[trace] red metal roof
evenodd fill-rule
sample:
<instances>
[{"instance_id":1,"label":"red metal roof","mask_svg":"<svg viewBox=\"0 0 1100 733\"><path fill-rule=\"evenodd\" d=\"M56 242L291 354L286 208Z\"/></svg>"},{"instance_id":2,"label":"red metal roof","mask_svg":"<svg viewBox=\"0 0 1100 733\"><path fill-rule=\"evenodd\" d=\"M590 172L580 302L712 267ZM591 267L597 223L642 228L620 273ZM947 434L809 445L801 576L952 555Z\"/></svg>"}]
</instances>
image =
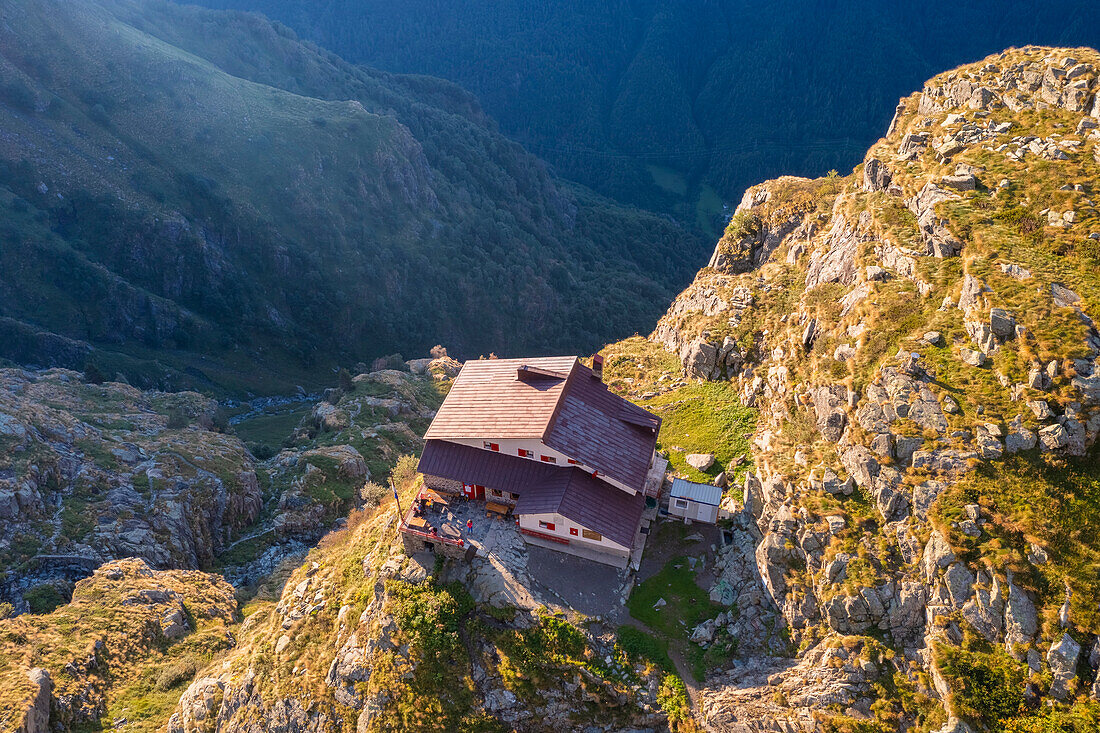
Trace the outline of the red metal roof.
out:
<instances>
[{"instance_id":1,"label":"red metal roof","mask_svg":"<svg viewBox=\"0 0 1100 733\"><path fill-rule=\"evenodd\" d=\"M631 495L577 468L558 469L552 480L533 485L521 493L515 508L516 514L558 514L627 548L631 548L645 505L645 497L642 493Z\"/></svg>"},{"instance_id":2,"label":"red metal roof","mask_svg":"<svg viewBox=\"0 0 1100 733\"><path fill-rule=\"evenodd\" d=\"M569 376L577 362L576 356L523 359L495 359L466 361L425 435L426 439L492 438L501 439L541 439L552 421Z\"/></svg>"},{"instance_id":3,"label":"red metal roof","mask_svg":"<svg viewBox=\"0 0 1100 733\"><path fill-rule=\"evenodd\" d=\"M642 493L631 495L575 467L563 467L440 440L428 440L417 468L423 473L518 494L516 514L535 514L556 513L629 548L632 544L645 504L645 497Z\"/></svg>"},{"instance_id":4,"label":"red metal roof","mask_svg":"<svg viewBox=\"0 0 1100 733\"><path fill-rule=\"evenodd\" d=\"M603 474L639 490L643 489L661 423L660 418L609 391L606 385L585 366L578 364L567 386L560 410L544 442L549 446Z\"/></svg>"},{"instance_id":5,"label":"red metal roof","mask_svg":"<svg viewBox=\"0 0 1100 733\"><path fill-rule=\"evenodd\" d=\"M467 361L425 435L425 439L536 439L609 477L639 490L643 488L661 422L660 418L616 395L575 357L546 357L542 358Z\"/></svg>"},{"instance_id":6,"label":"red metal roof","mask_svg":"<svg viewBox=\"0 0 1100 733\"><path fill-rule=\"evenodd\" d=\"M418 467L419 472L519 494L531 485L551 479L554 472L561 470L552 465L537 460L518 457L440 440L427 440Z\"/></svg>"}]
</instances>

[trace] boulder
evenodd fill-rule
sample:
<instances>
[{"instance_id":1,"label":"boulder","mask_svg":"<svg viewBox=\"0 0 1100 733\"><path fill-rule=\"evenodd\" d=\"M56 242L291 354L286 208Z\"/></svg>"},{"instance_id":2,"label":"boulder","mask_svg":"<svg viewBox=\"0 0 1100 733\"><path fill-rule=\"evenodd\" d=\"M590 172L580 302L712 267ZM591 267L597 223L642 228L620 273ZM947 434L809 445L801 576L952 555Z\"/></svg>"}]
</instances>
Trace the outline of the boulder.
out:
<instances>
[{"instance_id":1,"label":"boulder","mask_svg":"<svg viewBox=\"0 0 1100 733\"><path fill-rule=\"evenodd\" d=\"M1068 632L1064 632L1060 640L1050 647L1047 656L1047 661L1050 667L1052 678L1050 693L1053 697L1063 700L1068 699L1074 691L1076 676L1076 670L1082 647L1072 638Z\"/></svg>"},{"instance_id":2,"label":"boulder","mask_svg":"<svg viewBox=\"0 0 1100 733\"><path fill-rule=\"evenodd\" d=\"M169 720L167 728L168 733L204 733L215 728L217 715L225 694L225 684L220 678L204 677L192 683L185 691L176 706L176 711Z\"/></svg>"},{"instance_id":3,"label":"boulder","mask_svg":"<svg viewBox=\"0 0 1100 733\"><path fill-rule=\"evenodd\" d=\"M1036 608L1028 593L1017 586L1010 580L1008 597L1005 609L1005 642L1007 651L1017 659L1022 660L1026 655L1026 646L1030 644L1038 629L1038 620Z\"/></svg>"},{"instance_id":4,"label":"boulder","mask_svg":"<svg viewBox=\"0 0 1100 733\"><path fill-rule=\"evenodd\" d=\"M888 272L881 267L874 265L866 267L866 279L869 281L883 281L887 279Z\"/></svg>"},{"instance_id":5,"label":"boulder","mask_svg":"<svg viewBox=\"0 0 1100 733\"><path fill-rule=\"evenodd\" d=\"M973 729L965 722L953 716L951 716L943 726L933 733L974 733Z\"/></svg>"},{"instance_id":6,"label":"boulder","mask_svg":"<svg viewBox=\"0 0 1100 733\"><path fill-rule=\"evenodd\" d=\"M984 293L987 290L983 282L967 273L964 277L962 290L959 298L957 307L965 312L977 308L984 300Z\"/></svg>"},{"instance_id":7,"label":"boulder","mask_svg":"<svg viewBox=\"0 0 1100 733\"><path fill-rule=\"evenodd\" d=\"M987 362L987 357L983 352L966 348L962 348L960 351L960 357L964 363L976 367L983 367Z\"/></svg>"},{"instance_id":8,"label":"boulder","mask_svg":"<svg viewBox=\"0 0 1100 733\"><path fill-rule=\"evenodd\" d=\"M848 393L847 388L842 385L816 387L809 392L817 418L817 425L824 438L834 443L841 438L847 425L847 415L846 410Z\"/></svg>"},{"instance_id":9,"label":"boulder","mask_svg":"<svg viewBox=\"0 0 1100 733\"><path fill-rule=\"evenodd\" d=\"M1049 390L1052 385L1052 381L1048 373L1042 369L1039 365L1033 365L1029 372L1027 386L1032 389L1043 391Z\"/></svg>"},{"instance_id":10,"label":"boulder","mask_svg":"<svg viewBox=\"0 0 1100 733\"><path fill-rule=\"evenodd\" d=\"M1050 409L1049 404L1046 400L1030 400L1025 404L1030 408L1037 419L1043 421L1050 420L1054 415L1053 411Z\"/></svg>"},{"instance_id":11,"label":"boulder","mask_svg":"<svg viewBox=\"0 0 1100 733\"><path fill-rule=\"evenodd\" d=\"M686 455L685 460L690 466L700 471L705 471L713 465L715 460L715 455L708 453L700 454L700 452Z\"/></svg>"},{"instance_id":12,"label":"boulder","mask_svg":"<svg viewBox=\"0 0 1100 733\"><path fill-rule=\"evenodd\" d=\"M931 581L938 573L940 569L946 568L954 563L956 558L949 543L939 531L934 530L925 548L922 565L926 580Z\"/></svg>"},{"instance_id":13,"label":"boulder","mask_svg":"<svg viewBox=\"0 0 1100 733\"><path fill-rule=\"evenodd\" d=\"M1063 425L1055 424L1040 429L1039 434L1039 438L1042 448L1045 452L1058 452L1068 448L1072 443L1070 434Z\"/></svg>"},{"instance_id":14,"label":"boulder","mask_svg":"<svg viewBox=\"0 0 1100 733\"><path fill-rule=\"evenodd\" d=\"M714 376L717 364L718 349L712 344L702 339L697 339L687 343L682 347L679 354L685 377L707 380Z\"/></svg>"},{"instance_id":15,"label":"boulder","mask_svg":"<svg viewBox=\"0 0 1100 733\"><path fill-rule=\"evenodd\" d=\"M888 167L881 161L875 158L870 158L864 163L863 178L863 187L866 192L885 192L889 187L892 180L892 175Z\"/></svg>"},{"instance_id":16,"label":"boulder","mask_svg":"<svg viewBox=\"0 0 1100 733\"><path fill-rule=\"evenodd\" d=\"M975 190L977 181L973 173L956 174L945 176L941 179L941 183L945 186L956 190L967 191Z\"/></svg>"},{"instance_id":17,"label":"boulder","mask_svg":"<svg viewBox=\"0 0 1100 733\"><path fill-rule=\"evenodd\" d=\"M1005 451L1009 453L1015 453L1034 449L1037 443L1037 436L1035 432L1023 426L1021 416L1017 415L1009 424L1009 429L1005 439Z\"/></svg>"},{"instance_id":18,"label":"boulder","mask_svg":"<svg viewBox=\"0 0 1100 733\"><path fill-rule=\"evenodd\" d=\"M28 671L27 675L32 685L36 688L25 715L22 728L19 729L19 733L50 733L50 712L53 688L52 678L47 670L36 666Z\"/></svg>"},{"instance_id":19,"label":"boulder","mask_svg":"<svg viewBox=\"0 0 1100 733\"><path fill-rule=\"evenodd\" d=\"M948 567L944 575L944 581L953 607L959 609L968 601L972 593L975 578L964 562L955 562Z\"/></svg>"},{"instance_id":20,"label":"boulder","mask_svg":"<svg viewBox=\"0 0 1100 733\"><path fill-rule=\"evenodd\" d=\"M992 308L990 311L990 326L994 336L1003 341L1011 338L1015 335L1016 325L1016 321L1014 317L1005 310L1001 308Z\"/></svg>"},{"instance_id":21,"label":"boulder","mask_svg":"<svg viewBox=\"0 0 1100 733\"><path fill-rule=\"evenodd\" d=\"M162 632L165 638L169 640L177 640L187 635L190 631L189 623L181 606L166 610L161 619Z\"/></svg>"}]
</instances>

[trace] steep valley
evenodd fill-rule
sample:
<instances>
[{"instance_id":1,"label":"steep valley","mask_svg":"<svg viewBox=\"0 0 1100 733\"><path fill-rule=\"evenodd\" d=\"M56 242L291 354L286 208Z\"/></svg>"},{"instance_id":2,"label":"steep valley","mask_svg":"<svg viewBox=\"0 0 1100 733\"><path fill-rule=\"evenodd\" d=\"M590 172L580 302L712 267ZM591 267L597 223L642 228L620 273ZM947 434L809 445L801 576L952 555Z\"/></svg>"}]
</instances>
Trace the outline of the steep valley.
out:
<instances>
[{"instance_id":1,"label":"steep valley","mask_svg":"<svg viewBox=\"0 0 1100 733\"><path fill-rule=\"evenodd\" d=\"M572 572L563 584L507 521L485 519L486 542L465 558L409 551L397 532L397 503L383 480L389 474L405 507L421 486L414 461L423 431L461 365L443 354L341 378L281 445L244 444L202 394L147 391L61 369L0 371L0 521L7 593L23 612L1 620L0 721L13 730L324 731L618 731L1084 733L1100 727L1100 331L1100 78L1100 54L1088 48L1024 47L937 75L897 105L890 127L851 174L772 180L750 187L706 265L651 331L604 347L604 382L664 419L658 445L675 474L721 486L728 516L716 528L659 519L638 572ZM53 594L17 585L37 555L80 555L107 562L74 586L36 576Z\"/></svg>"},{"instance_id":2,"label":"steep valley","mask_svg":"<svg viewBox=\"0 0 1100 733\"><path fill-rule=\"evenodd\" d=\"M349 64L296 38L289 30L252 15L209 11L165 2L12 0L0 4L0 242L0 357L22 365L96 370L146 388L195 388L230 395L287 393L323 384L330 369L396 353L423 354L445 333L454 352L467 356L539 349L588 351L613 338L646 329L690 276L707 242L674 222L621 206L552 176L542 162L500 135L471 95L443 80L389 74Z\"/></svg>"}]
</instances>

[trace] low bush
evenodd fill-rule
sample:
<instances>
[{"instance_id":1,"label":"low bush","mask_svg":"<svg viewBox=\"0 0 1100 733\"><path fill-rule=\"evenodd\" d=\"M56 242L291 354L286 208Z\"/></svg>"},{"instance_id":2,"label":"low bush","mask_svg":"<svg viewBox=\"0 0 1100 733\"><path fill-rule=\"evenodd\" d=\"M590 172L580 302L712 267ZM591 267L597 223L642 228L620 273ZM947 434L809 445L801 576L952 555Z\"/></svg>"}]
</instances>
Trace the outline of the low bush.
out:
<instances>
[{"instance_id":1,"label":"low bush","mask_svg":"<svg viewBox=\"0 0 1100 733\"><path fill-rule=\"evenodd\" d=\"M183 683L188 682L193 678L197 670L195 662L188 657L174 662L163 669L156 678L155 686L158 691L167 691Z\"/></svg>"}]
</instances>

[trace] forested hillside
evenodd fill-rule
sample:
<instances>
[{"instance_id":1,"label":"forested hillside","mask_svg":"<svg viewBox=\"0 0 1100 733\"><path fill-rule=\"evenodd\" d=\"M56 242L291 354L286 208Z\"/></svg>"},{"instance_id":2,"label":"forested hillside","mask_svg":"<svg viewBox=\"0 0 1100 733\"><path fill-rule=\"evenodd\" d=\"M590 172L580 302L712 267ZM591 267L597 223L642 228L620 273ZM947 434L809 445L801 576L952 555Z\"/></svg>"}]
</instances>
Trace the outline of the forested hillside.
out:
<instances>
[{"instance_id":1,"label":"forested hillside","mask_svg":"<svg viewBox=\"0 0 1100 733\"><path fill-rule=\"evenodd\" d=\"M648 328L697 265L704 242L669 221L618 206L551 176L540 161L498 133L473 96L440 79L392 75L350 65L257 16L204 10L161 2L4 0L0 2L0 358L26 364L83 369L90 361L107 378L120 373L143 387L274 391L317 382L334 367L397 352L420 354L442 339L459 355L514 351L584 351L614 336Z\"/></svg>"},{"instance_id":2,"label":"forested hillside","mask_svg":"<svg viewBox=\"0 0 1100 733\"><path fill-rule=\"evenodd\" d=\"M562 174L612 196L711 227L722 218L722 203L736 202L746 186L781 174L822 175L830 169L851 170L889 122L896 100L934 73L1011 46L1030 43L1100 45L1100 10L1095 3L1071 0L1036 3L1023 0L903 2L782 0L764 5L743 0L647 0L462 3L445 0L201 0L207 4L259 10L349 59L391 70L444 76L475 93L505 132L553 164Z\"/></svg>"}]
</instances>

